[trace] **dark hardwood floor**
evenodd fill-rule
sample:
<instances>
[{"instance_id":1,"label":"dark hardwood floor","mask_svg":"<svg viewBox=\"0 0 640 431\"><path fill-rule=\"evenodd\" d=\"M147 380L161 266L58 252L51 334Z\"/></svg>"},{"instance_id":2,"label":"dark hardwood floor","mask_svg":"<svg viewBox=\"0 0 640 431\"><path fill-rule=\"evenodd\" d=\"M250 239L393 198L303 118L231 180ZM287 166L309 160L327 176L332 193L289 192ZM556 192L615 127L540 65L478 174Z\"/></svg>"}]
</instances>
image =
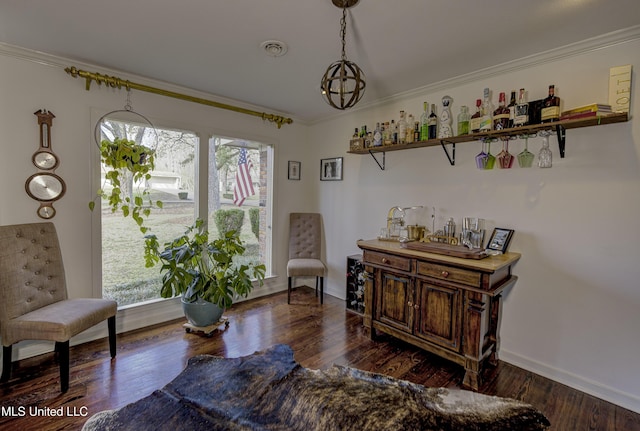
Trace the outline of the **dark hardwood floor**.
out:
<instances>
[{"instance_id":1,"label":"dark hardwood floor","mask_svg":"<svg viewBox=\"0 0 640 431\"><path fill-rule=\"evenodd\" d=\"M325 369L335 363L387 375L432 387L459 387L463 376L462 368L403 342L384 336L374 343L362 328L360 317L345 310L344 301L326 295L324 305L320 306L310 288L299 288L293 294L291 305L287 305L286 292L237 304L226 315L230 321L229 327L208 337L184 331L181 320L119 335L117 358L110 360L107 339L88 343L70 348L71 365L70 388L64 395L59 392L58 367L52 353L14 363L11 381L0 385L1 430L39 431L80 429L88 417L102 410L117 408L141 398L162 387L182 371L191 355L206 354L233 357L244 356L279 343L291 345L298 363L308 368ZM640 415L511 365L501 362L497 367L487 369L480 393L516 398L532 404L550 419L554 431L592 430L610 430L625 431L640 430ZM48 409L45 416L31 416L30 408ZM61 412L63 416L53 416L52 412ZM24 409L25 415L20 417L20 408Z\"/></svg>"}]
</instances>

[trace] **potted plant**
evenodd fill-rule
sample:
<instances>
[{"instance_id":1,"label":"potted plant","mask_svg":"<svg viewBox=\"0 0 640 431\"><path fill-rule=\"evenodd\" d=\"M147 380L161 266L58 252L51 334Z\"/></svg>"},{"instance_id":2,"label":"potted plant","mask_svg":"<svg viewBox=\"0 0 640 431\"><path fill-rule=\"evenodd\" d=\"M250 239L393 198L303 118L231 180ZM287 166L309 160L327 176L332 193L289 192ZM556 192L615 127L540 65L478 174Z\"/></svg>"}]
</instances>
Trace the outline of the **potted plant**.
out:
<instances>
[{"instance_id":1,"label":"potted plant","mask_svg":"<svg viewBox=\"0 0 640 431\"><path fill-rule=\"evenodd\" d=\"M151 202L150 191L145 187L140 195L136 195L125 193L128 188L124 175L126 171L131 173L131 184L147 182L151 177L151 172L155 167L154 151L131 140L124 138L116 138L112 141L108 140L102 140L100 145L101 159L107 170L105 174L105 181L109 181L112 187L109 193L103 188L98 190L96 199L105 198L113 212L121 210L124 217L131 216L139 226L142 233L146 233L148 228L144 226L144 218L149 216L152 206L162 208L162 201ZM92 211L95 206L95 200L89 203L89 207Z\"/></svg>"},{"instance_id":2,"label":"potted plant","mask_svg":"<svg viewBox=\"0 0 640 431\"><path fill-rule=\"evenodd\" d=\"M227 231L221 238L209 242L209 232L205 229L203 220L198 219L182 235L165 244L161 247L156 236L152 234L145 236L145 258L147 267L151 267L159 262L163 263L160 270L163 274L161 292L163 299L181 295L183 308L188 319L194 326L203 327L218 322L226 308L230 307L236 297L246 297L253 288L253 279L256 279L259 285L263 285L266 268L263 264L239 264L236 258L244 254L245 248L236 230Z\"/></svg>"}]
</instances>

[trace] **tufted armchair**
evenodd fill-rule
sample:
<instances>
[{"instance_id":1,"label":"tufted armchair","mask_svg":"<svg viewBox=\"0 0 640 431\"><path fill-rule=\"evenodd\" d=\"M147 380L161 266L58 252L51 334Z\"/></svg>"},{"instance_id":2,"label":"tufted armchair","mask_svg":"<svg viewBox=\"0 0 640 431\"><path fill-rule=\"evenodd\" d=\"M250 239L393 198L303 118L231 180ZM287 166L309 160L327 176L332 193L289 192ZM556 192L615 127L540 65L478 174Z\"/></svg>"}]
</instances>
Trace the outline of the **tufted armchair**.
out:
<instances>
[{"instance_id":1,"label":"tufted armchair","mask_svg":"<svg viewBox=\"0 0 640 431\"><path fill-rule=\"evenodd\" d=\"M108 324L110 351L112 359L116 354L115 325L117 306L115 301L95 298L79 299L68 299L67 294L64 268L55 226L50 222L6 226L0 226L0 294L2 298L0 302L0 335L3 347L3 368L0 382L9 381L12 362L12 345L23 340L46 340L55 342L55 350L59 356L61 391L66 392L69 386L69 338L107 319Z\"/></svg>"},{"instance_id":2,"label":"tufted armchair","mask_svg":"<svg viewBox=\"0 0 640 431\"><path fill-rule=\"evenodd\" d=\"M289 260L287 265L288 287L288 303L290 303L292 287L292 278L298 276L316 276L316 297L318 294L318 280L320 284L320 297L321 305L323 302L323 281L325 270L325 266L321 259L322 225L321 215L316 213L290 213L290 220L289 253Z\"/></svg>"}]
</instances>

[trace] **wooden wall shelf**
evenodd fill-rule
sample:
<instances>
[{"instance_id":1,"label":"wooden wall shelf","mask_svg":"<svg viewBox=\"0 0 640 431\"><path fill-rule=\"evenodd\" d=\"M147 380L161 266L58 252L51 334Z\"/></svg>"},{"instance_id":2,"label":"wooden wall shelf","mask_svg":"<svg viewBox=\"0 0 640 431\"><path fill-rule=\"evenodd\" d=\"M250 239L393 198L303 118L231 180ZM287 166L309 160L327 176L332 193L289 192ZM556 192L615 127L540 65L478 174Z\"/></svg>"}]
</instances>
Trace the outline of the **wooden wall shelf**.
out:
<instances>
[{"instance_id":1,"label":"wooden wall shelf","mask_svg":"<svg viewBox=\"0 0 640 431\"><path fill-rule=\"evenodd\" d=\"M437 146L441 146L444 150L451 165L455 165L455 145L458 143L509 138L514 139L526 135L533 135L542 131L547 131L557 134L560 155L563 159L565 154L566 129L572 129L624 122L629 120L628 113L615 113L611 114L581 119L564 120L551 123L538 124L506 129L471 134L446 138L441 138L415 142L407 144L399 144L350 150L349 154L370 154L383 171L385 167L384 154L389 151L395 151ZM375 153L383 153L382 163L376 158ZM451 145L451 153L448 149L447 145Z\"/></svg>"}]
</instances>

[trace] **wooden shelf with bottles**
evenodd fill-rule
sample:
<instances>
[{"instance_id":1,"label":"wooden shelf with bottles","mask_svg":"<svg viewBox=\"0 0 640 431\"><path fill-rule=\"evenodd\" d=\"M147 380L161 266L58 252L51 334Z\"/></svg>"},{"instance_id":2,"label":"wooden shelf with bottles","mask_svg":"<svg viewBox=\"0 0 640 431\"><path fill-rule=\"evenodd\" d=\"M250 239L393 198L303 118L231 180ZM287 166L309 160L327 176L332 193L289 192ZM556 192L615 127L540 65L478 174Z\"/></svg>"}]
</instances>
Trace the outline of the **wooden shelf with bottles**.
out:
<instances>
[{"instance_id":1,"label":"wooden shelf with bottles","mask_svg":"<svg viewBox=\"0 0 640 431\"><path fill-rule=\"evenodd\" d=\"M562 120L550 123L536 124L513 128L476 133L446 138L433 139L405 144L398 144L356 149L351 149L348 153L361 155L370 154L381 169L385 170L385 153L389 151L395 151L437 146L442 147L451 165L455 165L455 144L460 143L478 141L503 139L508 137L513 139L525 135L533 135L541 131L550 131L557 134L560 157L565 158L566 129L572 129L624 122L629 120L628 113L614 113L612 114L595 116L586 118ZM382 163L376 158L375 153L382 153ZM446 146L451 144L451 153Z\"/></svg>"}]
</instances>

